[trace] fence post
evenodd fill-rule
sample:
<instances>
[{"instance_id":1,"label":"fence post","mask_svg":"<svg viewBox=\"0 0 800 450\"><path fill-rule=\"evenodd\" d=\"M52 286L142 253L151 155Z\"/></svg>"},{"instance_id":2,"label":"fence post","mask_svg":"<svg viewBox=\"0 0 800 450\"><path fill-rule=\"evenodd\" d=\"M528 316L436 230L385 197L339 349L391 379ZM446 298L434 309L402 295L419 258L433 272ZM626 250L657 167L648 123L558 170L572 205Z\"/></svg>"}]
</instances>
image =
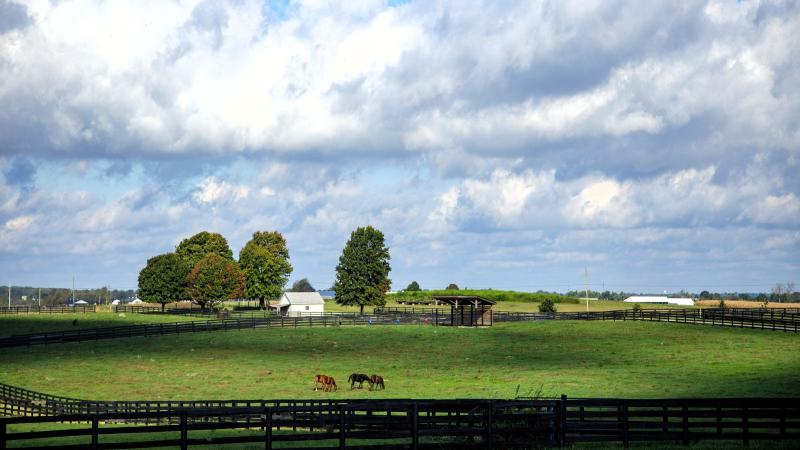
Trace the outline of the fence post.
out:
<instances>
[{"instance_id":1,"label":"fence post","mask_svg":"<svg viewBox=\"0 0 800 450\"><path fill-rule=\"evenodd\" d=\"M747 405L742 408L743 415L742 419L743 433L743 441L745 446L749 446L749 426L748 409Z\"/></svg>"},{"instance_id":2,"label":"fence post","mask_svg":"<svg viewBox=\"0 0 800 450\"><path fill-rule=\"evenodd\" d=\"M682 440L683 445L688 446L689 444L689 427L688 406L686 400L683 400L682 405Z\"/></svg>"},{"instance_id":3,"label":"fence post","mask_svg":"<svg viewBox=\"0 0 800 450\"><path fill-rule=\"evenodd\" d=\"M494 416L494 404L493 400L489 400L487 406L487 418L486 429L487 435L486 437L489 450L494 448L493 420Z\"/></svg>"},{"instance_id":4,"label":"fence post","mask_svg":"<svg viewBox=\"0 0 800 450\"><path fill-rule=\"evenodd\" d=\"M7 447L6 437L7 433L7 425L5 420L1 418L0 419L0 450L5 450Z\"/></svg>"},{"instance_id":5,"label":"fence post","mask_svg":"<svg viewBox=\"0 0 800 450\"><path fill-rule=\"evenodd\" d=\"M188 450L188 436L187 417L187 413L185 410L180 412L180 442L181 450Z\"/></svg>"},{"instance_id":6,"label":"fence post","mask_svg":"<svg viewBox=\"0 0 800 450\"><path fill-rule=\"evenodd\" d=\"M337 410L338 408L339 420L339 446L340 450L344 450L346 447L346 433L345 410L345 405L339 404Z\"/></svg>"},{"instance_id":7,"label":"fence post","mask_svg":"<svg viewBox=\"0 0 800 450\"><path fill-rule=\"evenodd\" d=\"M94 450L98 449L99 422L98 417L96 412L92 417L91 426L91 448Z\"/></svg>"},{"instance_id":8,"label":"fence post","mask_svg":"<svg viewBox=\"0 0 800 450\"><path fill-rule=\"evenodd\" d=\"M558 418L559 419L558 432L559 434L557 439L560 447L564 447L566 444L567 410L567 395L562 394L559 404L559 410L560 412Z\"/></svg>"},{"instance_id":9,"label":"fence post","mask_svg":"<svg viewBox=\"0 0 800 450\"><path fill-rule=\"evenodd\" d=\"M418 415L418 405L416 401L413 400L411 410L411 426L412 448L413 450L417 450L419 447L419 438Z\"/></svg>"},{"instance_id":10,"label":"fence post","mask_svg":"<svg viewBox=\"0 0 800 450\"><path fill-rule=\"evenodd\" d=\"M629 429L628 414L628 406L625 400L621 400L620 406L621 420L623 447L628 448L630 443L629 442L628 427Z\"/></svg>"},{"instance_id":11,"label":"fence post","mask_svg":"<svg viewBox=\"0 0 800 450\"><path fill-rule=\"evenodd\" d=\"M272 413L270 407L264 406L265 422L264 421L265 435L265 450L271 450L272 446Z\"/></svg>"}]
</instances>

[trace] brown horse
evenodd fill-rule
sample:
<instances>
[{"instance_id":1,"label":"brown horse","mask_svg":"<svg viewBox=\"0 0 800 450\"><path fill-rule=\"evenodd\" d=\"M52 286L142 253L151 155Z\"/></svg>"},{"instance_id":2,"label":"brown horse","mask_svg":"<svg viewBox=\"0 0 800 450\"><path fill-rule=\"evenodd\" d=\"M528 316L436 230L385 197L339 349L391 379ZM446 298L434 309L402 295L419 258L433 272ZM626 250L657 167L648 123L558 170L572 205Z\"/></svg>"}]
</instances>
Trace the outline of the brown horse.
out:
<instances>
[{"instance_id":1,"label":"brown horse","mask_svg":"<svg viewBox=\"0 0 800 450\"><path fill-rule=\"evenodd\" d=\"M327 392L336 391L338 388L335 381L333 377L330 376L318 374L314 376L314 391L318 390L318 388L322 388L323 392Z\"/></svg>"},{"instance_id":2,"label":"brown horse","mask_svg":"<svg viewBox=\"0 0 800 450\"><path fill-rule=\"evenodd\" d=\"M385 386L383 377L379 375L374 374L370 376L369 381L370 390L372 390L381 389L381 390L385 389Z\"/></svg>"}]
</instances>

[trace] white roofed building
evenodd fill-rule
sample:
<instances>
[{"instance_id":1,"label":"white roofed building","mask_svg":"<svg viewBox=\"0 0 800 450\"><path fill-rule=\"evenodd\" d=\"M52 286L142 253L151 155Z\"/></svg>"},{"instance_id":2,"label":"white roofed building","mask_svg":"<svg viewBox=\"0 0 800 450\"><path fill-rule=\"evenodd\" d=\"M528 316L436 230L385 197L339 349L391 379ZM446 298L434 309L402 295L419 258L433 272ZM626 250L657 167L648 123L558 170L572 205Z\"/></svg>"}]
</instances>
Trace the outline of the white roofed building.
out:
<instances>
[{"instance_id":1,"label":"white roofed building","mask_svg":"<svg viewBox=\"0 0 800 450\"><path fill-rule=\"evenodd\" d=\"M672 304L684 306L694 306L694 301L690 298L672 298L665 296L630 296L623 301L630 303L657 304Z\"/></svg>"},{"instance_id":2,"label":"white roofed building","mask_svg":"<svg viewBox=\"0 0 800 450\"><path fill-rule=\"evenodd\" d=\"M275 308L280 315L287 316L298 316L319 314L324 312L324 300L318 292L285 292L281 297L279 301L276 305L270 305L271 308Z\"/></svg>"}]
</instances>

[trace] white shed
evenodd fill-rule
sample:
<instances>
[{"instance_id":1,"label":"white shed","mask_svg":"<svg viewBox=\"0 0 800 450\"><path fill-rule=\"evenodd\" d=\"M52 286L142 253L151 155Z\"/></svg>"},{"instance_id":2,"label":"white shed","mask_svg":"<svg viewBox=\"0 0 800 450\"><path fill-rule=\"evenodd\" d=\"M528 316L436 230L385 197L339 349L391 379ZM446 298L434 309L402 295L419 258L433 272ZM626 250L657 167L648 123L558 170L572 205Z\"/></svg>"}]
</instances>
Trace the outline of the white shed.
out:
<instances>
[{"instance_id":1,"label":"white shed","mask_svg":"<svg viewBox=\"0 0 800 450\"><path fill-rule=\"evenodd\" d=\"M690 298L670 298L666 296L632 296L625 299L624 302L632 303L655 304L672 304L684 306L694 306L694 301Z\"/></svg>"},{"instance_id":2,"label":"white shed","mask_svg":"<svg viewBox=\"0 0 800 450\"><path fill-rule=\"evenodd\" d=\"M298 316L319 314L324 312L324 301L321 295L317 292L285 292L280 299L277 305L271 306L277 309L280 314L286 316Z\"/></svg>"}]
</instances>

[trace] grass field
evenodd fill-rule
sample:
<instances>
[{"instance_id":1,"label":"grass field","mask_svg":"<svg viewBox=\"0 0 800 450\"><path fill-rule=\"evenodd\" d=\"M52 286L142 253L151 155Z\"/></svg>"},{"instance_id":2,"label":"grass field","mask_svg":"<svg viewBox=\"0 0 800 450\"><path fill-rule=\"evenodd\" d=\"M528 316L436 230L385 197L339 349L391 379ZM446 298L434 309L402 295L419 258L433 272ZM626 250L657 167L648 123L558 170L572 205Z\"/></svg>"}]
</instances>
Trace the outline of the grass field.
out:
<instances>
[{"instance_id":1,"label":"grass field","mask_svg":"<svg viewBox=\"0 0 800 450\"><path fill-rule=\"evenodd\" d=\"M498 301L492 308L497 311L528 312L538 312L539 302L502 301ZM625 303L621 301L611 301L589 300L589 311L602 311L628 309L633 308L633 303ZM578 303L556 303L557 311L562 312L575 312L586 311L586 303L582 300ZM359 312L359 307L343 306L336 304L334 300L330 300L325 302L325 311L330 312ZM654 304L652 305L640 305L644 308L648 309L681 308L675 305ZM409 305L398 304L391 296L386 305L388 307L409 307ZM365 312L370 312L375 308L371 307L365 307ZM420 308L433 308L433 305L421 305ZM446 308L448 306L439 306Z\"/></svg>"},{"instance_id":2,"label":"grass field","mask_svg":"<svg viewBox=\"0 0 800 450\"><path fill-rule=\"evenodd\" d=\"M171 323L188 320L198 320L197 318L168 315L98 312L99 313L57 314L40 314L36 313L13 315L0 315L0 337L6 337L17 334L84 329L100 327L106 327L153 323Z\"/></svg>"},{"instance_id":3,"label":"grass field","mask_svg":"<svg viewBox=\"0 0 800 450\"><path fill-rule=\"evenodd\" d=\"M482 329L418 326L385 326L328 328L266 329L135 338L8 350L0 352L0 381L48 393L91 399L308 398L369 398L373 397L420 398L514 397L518 384L521 396L541 390L544 395L566 394L572 397L645 397L784 396L798 395L797 375L800 365L796 334L664 323L549 321L502 324ZM311 390L311 377L318 372L334 375L342 388L349 374L353 371L382 374L387 380L387 391L379 392L340 390L332 395Z\"/></svg>"}]
</instances>

